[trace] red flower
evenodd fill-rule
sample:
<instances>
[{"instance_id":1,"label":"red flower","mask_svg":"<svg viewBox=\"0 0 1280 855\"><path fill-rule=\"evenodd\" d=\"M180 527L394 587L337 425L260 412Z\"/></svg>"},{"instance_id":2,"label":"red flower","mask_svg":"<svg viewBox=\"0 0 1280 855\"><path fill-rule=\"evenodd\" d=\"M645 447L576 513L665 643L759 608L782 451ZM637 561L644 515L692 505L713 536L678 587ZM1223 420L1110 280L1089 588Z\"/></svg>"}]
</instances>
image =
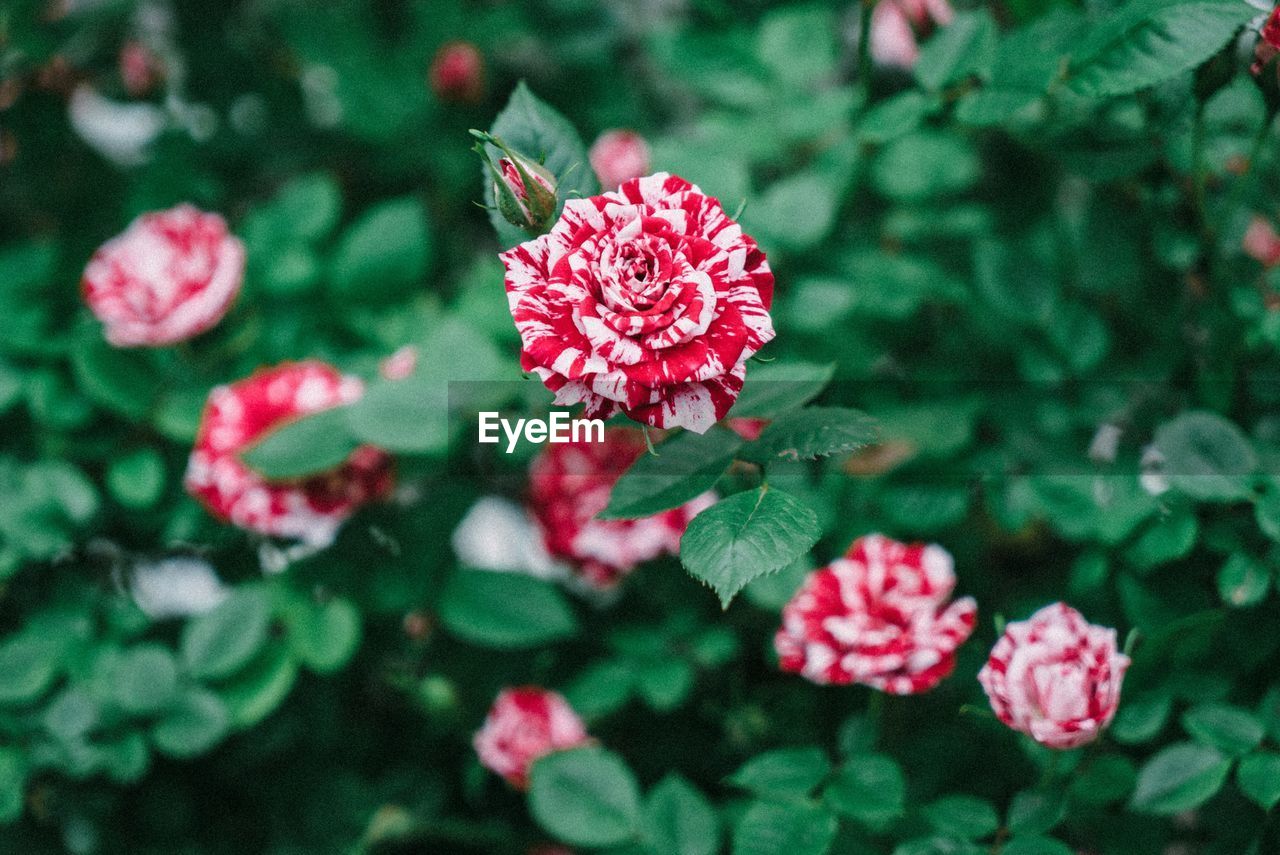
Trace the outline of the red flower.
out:
<instances>
[{"instance_id":1,"label":"red flower","mask_svg":"<svg viewBox=\"0 0 1280 855\"><path fill-rule=\"evenodd\" d=\"M1131 660L1117 650L1115 630L1088 624L1078 611L1060 602L1038 610L1029 620L1009 624L978 677L999 720L1050 748L1069 749L1094 741L1112 720L1118 706L1123 676Z\"/></svg>"},{"instance_id":2,"label":"red flower","mask_svg":"<svg viewBox=\"0 0 1280 855\"><path fill-rule=\"evenodd\" d=\"M821 684L859 683L893 694L915 694L933 687L954 670L955 651L973 632L977 604L969 597L947 604L955 584L952 557L938 545L902 544L881 535L869 535L855 540L845 557L811 574L783 611L783 624L774 640L782 668Z\"/></svg>"},{"instance_id":3,"label":"red flower","mask_svg":"<svg viewBox=\"0 0 1280 855\"><path fill-rule=\"evenodd\" d=\"M534 761L552 752L571 748L587 742L589 738L582 721L560 694L536 687L523 687L503 690L497 696L481 728L474 736L473 744L482 765L504 778L516 789L527 789L529 771Z\"/></svg>"},{"instance_id":4,"label":"red flower","mask_svg":"<svg viewBox=\"0 0 1280 855\"><path fill-rule=\"evenodd\" d=\"M485 86L485 71L483 55L475 45L466 41L454 41L446 44L439 48L430 66L428 77L431 88L435 95L444 101L467 103L474 103L483 99Z\"/></svg>"},{"instance_id":5,"label":"red flower","mask_svg":"<svg viewBox=\"0 0 1280 855\"><path fill-rule=\"evenodd\" d=\"M953 19L953 12L948 0L879 0L872 13L870 50L874 60L881 65L909 68L913 67L919 55L918 37L925 37L938 25L946 25Z\"/></svg>"},{"instance_id":6,"label":"red flower","mask_svg":"<svg viewBox=\"0 0 1280 855\"><path fill-rule=\"evenodd\" d=\"M768 312L774 281L763 252L725 213L720 204L680 177L660 173L627 182L616 192L566 202L562 216L549 233L503 253L509 304L523 343L522 364L555 392L558 405L585 403L587 417L606 417L620 410L635 420L660 428L682 426L701 434L726 414L741 388L747 359L775 336Z\"/></svg>"},{"instance_id":7,"label":"red flower","mask_svg":"<svg viewBox=\"0 0 1280 855\"><path fill-rule=\"evenodd\" d=\"M120 75L126 91L133 97L140 97L150 92L163 77L163 67L161 61L147 46L138 41L129 41L122 45L118 60Z\"/></svg>"},{"instance_id":8,"label":"red flower","mask_svg":"<svg viewBox=\"0 0 1280 855\"><path fill-rule=\"evenodd\" d=\"M141 215L120 235L107 242L94 253L84 272L82 286L85 299L93 313L104 323L107 341L116 346L164 345L186 340L218 324L241 288L246 256L242 243L229 233L221 216L203 212L185 203L172 209Z\"/></svg>"},{"instance_id":9,"label":"red flower","mask_svg":"<svg viewBox=\"0 0 1280 855\"><path fill-rule=\"evenodd\" d=\"M677 508L646 518L630 520L601 520L594 517L608 505L613 486L622 473L647 449L641 433L633 429L613 428L605 432L605 441L552 444L531 464L529 502L547 550L552 556L572 564L575 573L592 588L608 589L642 562L678 551L680 539L690 519L713 502L709 494Z\"/></svg>"},{"instance_id":10,"label":"red flower","mask_svg":"<svg viewBox=\"0 0 1280 855\"><path fill-rule=\"evenodd\" d=\"M1255 49L1255 62L1250 71L1255 75L1259 74L1264 66L1273 60L1280 52L1280 5L1277 5L1267 18L1260 31L1260 37Z\"/></svg>"},{"instance_id":11,"label":"red flower","mask_svg":"<svg viewBox=\"0 0 1280 855\"><path fill-rule=\"evenodd\" d=\"M1242 247L1245 253L1266 267L1272 267L1280 262L1280 236L1268 220L1261 216L1253 215L1242 241Z\"/></svg>"},{"instance_id":12,"label":"red flower","mask_svg":"<svg viewBox=\"0 0 1280 855\"><path fill-rule=\"evenodd\" d=\"M290 362L259 371L244 380L212 390L203 413L185 479L186 489L216 517L250 531L321 545L330 543L341 523L363 504L388 493L392 483L390 459L384 451L367 445L357 448L343 465L332 471L297 481L268 481L241 461L240 454L269 433L300 416L351 403L361 397L364 388L358 379L341 375L336 369L320 361Z\"/></svg>"},{"instance_id":13,"label":"red flower","mask_svg":"<svg viewBox=\"0 0 1280 855\"><path fill-rule=\"evenodd\" d=\"M589 162L605 190L614 190L627 181L647 175L650 170L650 150L644 138L636 132L628 130L612 130L601 133L589 150Z\"/></svg>"},{"instance_id":14,"label":"red flower","mask_svg":"<svg viewBox=\"0 0 1280 855\"><path fill-rule=\"evenodd\" d=\"M758 439L770 422L770 419L754 418L729 418L724 425L748 442Z\"/></svg>"}]
</instances>

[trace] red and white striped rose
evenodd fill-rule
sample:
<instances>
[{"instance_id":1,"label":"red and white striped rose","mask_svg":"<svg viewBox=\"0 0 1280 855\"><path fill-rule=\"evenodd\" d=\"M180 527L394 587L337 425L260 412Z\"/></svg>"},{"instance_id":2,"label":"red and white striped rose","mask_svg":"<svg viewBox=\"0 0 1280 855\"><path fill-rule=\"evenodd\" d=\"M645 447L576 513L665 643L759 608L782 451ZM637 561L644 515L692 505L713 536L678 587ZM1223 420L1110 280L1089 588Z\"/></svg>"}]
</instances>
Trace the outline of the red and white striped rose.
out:
<instances>
[{"instance_id":1,"label":"red and white striped rose","mask_svg":"<svg viewBox=\"0 0 1280 855\"><path fill-rule=\"evenodd\" d=\"M976 602L967 597L948 603L956 582L951 555L937 545L904 544L881 535L869 535L856 540L844 557L811 574L783 611L783 624L774 640L782 670L795 672L818 684L860 683L891 694L915 694L932 688L954 670L956 649L972 634L976 617Z\"/></svg>"},{"instance_id":2,"label":"red and white striped rose","mask_svg":"<svg viewBox=\"0 0 1280 855\"><path fill-rule=\"evenodd\" d=\"M640 431L626 428L611 428L605 432L605 441L550 444L530 467L529 505L550 556L569 563L575 575L593 589L609 589L641 563L664 555L678 552L680 539L690 519L715 501L709 493L682 506L642 519L597 520L596 515L608 506L613 486L624 471L647 449Z\"/></svg>"},{"instance_id":3,"label":"red and white striped rose","mask_svg":"<svg viewBox=\"0 0 1280 855\"><path fill-rule=\"evenodd\" d=\"M587 417L604 418L621 410L636 421L662 428L681 426L702 434L727 413L743 384L746 360L775 336L768 310L772 299L773 277L763 253L714 199L680 177L660 173L627 182L616 192L566 202L562 216L550 232L503 253L509 305L522 340L522 364L555 392L558 405L585 403Z\"/></svg>"},{"instance_id":4,"label":"red and white striped rose","mask_svg":"<svg viewBox=\"0 0 1280 855\"><path fill-rule=\"evenodd\" d=\"M361 504L386 495L392 486L391 460L385 452L369 445L357 448L343 465L331 471L299 480L269 481L244 463L240 454L274 430L300 417L357 401L364 391L360 379L344 375L321 361L288 362L259 371L242 381L213 389L206 403L185 477L186 489L216 517L251 531L322 546L331 542L339 527Z\"/></svg>"},{"instance_id":5,"label":"red and white striped rose","mask_svg":"<svg viewBox=\"0 0 1280 855\"><path fill-rule=\"evenodd\" d=\"M1131 660L1117 649L1116 630L1089 624L1078 611L1060 602L1038 610L1029 620L1009 624L978 677L998 718L1011 728L1027 734L1045 746L1058 749L1071 749L1095 740L1114 718L1119 701L1123 677Z\"/></svg>"},{"instance_id":6,"label":"red and white striped rose","mask_svg":"<svg viewBox=\"0 0 1280 855\"><path fill-rule=\"evenodd\" d=\"M168 210L145 214L135 219L126 231L102 245L88 263L82 279L83 294L90 309L103 322L107 340L116 347L166 345L189 339L219 323L241 288L245 265L244 245L230 234L222 217L184 204Z\"/></svg>"},{"instance_id":7,"label":"red and white striped rose","mask_svg":"<svg viewBox=\"0 0 1280 855\"><path fill-rule=\"evenodd\" d=\"M501 776L517 789L527 789L529 771L534 761L552 752L571 748L587 742L589 738L582 721L560 694L536 687L522 687L502 690L497 696L481 728L474 736L473 745L482 765Z\"/></svg>"}]
</instances>

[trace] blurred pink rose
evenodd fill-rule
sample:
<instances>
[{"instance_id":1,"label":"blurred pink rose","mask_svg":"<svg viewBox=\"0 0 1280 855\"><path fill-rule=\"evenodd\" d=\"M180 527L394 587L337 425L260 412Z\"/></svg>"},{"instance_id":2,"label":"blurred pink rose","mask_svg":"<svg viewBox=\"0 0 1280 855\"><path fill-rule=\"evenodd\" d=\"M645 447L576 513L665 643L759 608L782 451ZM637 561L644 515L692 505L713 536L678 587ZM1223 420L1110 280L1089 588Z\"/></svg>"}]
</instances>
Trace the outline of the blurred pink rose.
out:
<instances>
[{"instance_id":1,"label":"blurred pink rose","mask_svg":"<svg viewBox=\"0 0 1280 855\"><path fill-rule=\"evenodd\" d=\"M588 735L579 717L560 694L536 687L521 687L503 690L497 696L481 728L474 736L473 744L482 765L504 778L516 789L527 789L529 771L534 761L549 753L574 747L588 741Z\"/></svg>"},{"instance_id":2,"label":"blurred pink rose","mask_svg":"<svg viewBox=\"0 0 1280 855\"><path fill-rule=\"evenodd\" d=\"M938 26L944 26L952 21L953 11L947 0L881 0L876 5L872 15L870 52L877 64L911 69L919 54L918 39L926 37Z\"/></svg>"},{"instance_id":3,"label":"blurred pink rose","mask_svg":"<svg viewBox=\"0 0 1280 855\"><path fill-rule=\"evenodd\" d=\"M644 138L636 132L622 129L603 132L590 147L589 160L605 192L615 190L626 181L647 175L650 170L650 150Z\"/></svg>"}]
</instances>

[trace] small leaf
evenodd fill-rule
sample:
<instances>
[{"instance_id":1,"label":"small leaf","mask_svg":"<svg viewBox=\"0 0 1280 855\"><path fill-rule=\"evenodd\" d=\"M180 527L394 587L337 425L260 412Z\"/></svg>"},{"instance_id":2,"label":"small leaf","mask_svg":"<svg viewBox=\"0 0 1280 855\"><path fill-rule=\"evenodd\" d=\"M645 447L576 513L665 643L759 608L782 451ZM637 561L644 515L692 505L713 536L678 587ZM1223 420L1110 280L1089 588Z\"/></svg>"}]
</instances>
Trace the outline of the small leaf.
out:
<instances>
[{"instance_id":1,"label":"small leaf","mask_svg":"<svg viewBox=\"0 0 1280 855\"><path fill-rule=\"evenodd\" d=\"M1023 790L1014 795L1009 808L1006 821L1011 833L1025 835L1039 835L1050 831L1062 821L1066 813L1066 802L1060 793L1047 790Z\"/></svg>"},{"instance_id":2,"label":"small leaf","mask_svg":"<svg viewBox=\"0 0 1280 855\"><path fill-rule=\"evenodd\" d=\"M219 686L218 694L230 714L232 725L238 729L248 728L260 722L277 709L293 687L298 671L297 661L285 645L275 644L265 649L258 657L229 681Z\"/></svg>"},{"instance_id":3,"label":"small leaf","mask_svg":"<svg viewBox=\"0 0 1280 855\"><path fill-rule=\"evenodd\" d=\"M642 824L646 847L652 855L712 855L719 851L720 831L717 815L706 797L677 773L669 773L649 794L645 803Z\"/></svg>"},{"instance_id":4,"label":"small leaf","mask_svg":"<svg viewBox=\"0 0 1280 855\"><path fill-rule=\"evenodd\" d=\"M741 817L734 829L732 855L824 855L830 848L838 829L837 818L822 806L809 802L772 802L760 800L752 803Z\"/></svg>"},{"instance_id":5,"label":"small leaf","mask_svg":"<svg viewBox=\"0 0 1280 855\"><path fill-rule=\"evenodd\" d=\"M1164 458L1162 470L1172 487L1194 499L1209 501L1230 501L1245 498L1249 492L1247 479L1257 467L1257 457L1247 438L1235 424L1214 413L1198 411L1184 413L1159 427L1155 434L1155 445Z\"/></svg>"},{"instance_id":6,"label":"small leaf","mask_svg":"<svg viewBox=\"0 0 1280 855\"><path fill-rule=\"evenodd\" d=\"M1237 782L1242 792L1264 810L1269 811L1280 802L1280 754L1270 753L1256 753L1242 759L1237 770Z\"/></svg>"},{"instance_id":7,"label":"small leaf","mask_svg":"<svg viewBox=\"0 0 1280 855\"><path fill-rule=\"evenodd\" d=\"M997 28L988 10L958 12L951 22L925 43L912 69L917 79L926 89L936 90L969 74L985 75L993 61L996 48Z\"/></svg>"},{"instance_id":8,"label":"small leaf","mask_svg":"<svg viewBox=\"0 0 1280 855\"><path fill-rule=\"evenodd\" d=\"M265 590L258 586L247 586L234 591L226 600L212 610L194 618L184 626L181 641L181 658L185 667L197 678L217 680L228 677L247 664L266 642L271 616L270 600Z\"/></svg>"},{"instance_id":9,"label":"small leaf","mask_svg":"<svg viewBox=\"0 0 1280 855\"><path fill-rule=\"evenodd\" d=\"M1236 608L1242 608L1256 605L1265 599L1271 585L1271 573L1265 565L1245 553L1235 553L1228 558L1217 575L1217 584L1220 597L1226 605Z\"/></svg>"},{"instance_id":10,"label":"small leaf","mask_svg":"<svg viewBox=\"0 0 1280 855\"><path fill-rule=\"evenodd\" d=\"M1203 704L1187 711L1182 717L1183 728L1198 742L1218 749L1228 754L1237 756L1245 754L1258 746L1265 735L1262 723L1250 713L1244 710L1224 704Z\"/></svg>"},{"instance_id":11,"label":"small leaf","mask_svg":"<svg viewBox=\"0 0 1280 855\"><path fill-rule=\"evenodd\" d=\"M792 460L809 459L857 451L875 442L878 437L878 431L875 421L858 410L830 407L809 407L781 415L766 428L759 439L745 447L741 456L745 459L761 462L778 459Z\"/></svg>"},{"instance_id":12,"label":"small leaf","mask_svg":"<svg viewBox=\"0 0 1280 855\"><path fill-rule=\"evenodd\" d=\"M752 366L737 400L729 414L729 418L773 418L782 413L801 407L822 392L835 374L835 363L813 363L794 361L779 361Z\"/></svg>"},{"instance_id":13,"label":"small leaf","mask_svg":"<svg viewBox=\"0 0 1280 855\"><path fill-rule=\"evenodd\" d=\"M244 451L241 456L245 463L264 477L273 480L289 480L332 470L342 465L360 444L347 427L347 416L341 406L305 416L271 431L262 439Z\"/></svg>"},{"instance_id":14,"label":"small leaf","mask_svg":"<svg viewBox=\"0 0 1280 855\"><path fill-rule=\"evenodd\" d=\"M1231 767L1231 760L1214 748L1185 742L1172 745L1160 751L1141 768L1130 806L1139 812L1163 815L1171 815L1196 808L1214 796L1225 781Z\"/></svg>"},{"instance_id":15,"label":"small leaf","mask_svg":"<svg viewBox=\"0 0 1280 855\"><path fill-rule=\"evenodd\" d=\"M145 509L154 505L162 494L165 484L165 463L159 452L152 448L142 448L114 459L107 470L107 486L113 497L125 507L133 509Z\"/></svg>"},{"instance_id":16,"label":"small leaf","mask_svg":"<svg viewBox=\"0 0 1280 855\"><path fill-rule=\"evenodd\" d=\"M368 302L403 296L421 281L427 270L431 247L431 237L424 209L416 198L407 197L380 203L366 211L344 231L329 267L329 284L337 297L355 302Z\"/></svg>"},{"instance_id":17,"label":"small leaf","mask_svg":"<svg viewBox=\"0 0 1280 855\"><path fill-rule=\"evenodd\" d=\"M0 704L14 705L27 703L35 700L50 686L59 669L61 648L53 639L39 637L33 634L25 634L12 637L0 644L0 674L4 675L0 682Z\"/></svg>"},{"instance_id":18,"label":"small leaf","mask_svg":"<svg viewBox=\"0 0 1280 855\"><path fill-rule=\"evenodd\" d=\"M570 637L577 632L578 622L571 607L557 588L552 584L520 574L460 569L448 582L440 604L440 616L446 627L461 638L480 645L498 648L517 648L530 647Z\"/></svg>"},{"instance_id":19,"label":"small leaf","mask_svg":"<svg viewBox=\"0 0 1280 855\"><path fill-rule=\"evenodd\" d=\"M533 817L543 829L560 840L575 846L601 847L618 845L634 838L638 832L641 808L639 789L634 776L623 760L611 752L594 745L552 753L533 763L530 777L529 806Z\"/></svg>"},{"instance_id":20,"label":"small leaf","mask_svg":"<svg viewBox=\"0 0 1280 855\"><path fill-rule=\"evenodd\" d=\"M599 519L625 519L646 517L676 507L708 491L720 477L743 442L736 434L724 429L714 429L702 435L687 431L659 444L656 454L641 455L622 475L613 486L608 507L597 515Z\"/></svg>"},{"instance_id":21,"label":"small leaf","mask_svg":"<svg viewBox=\"0 0 1280 855\"><path fill-rule=\"evenodd\" d=\"M217 695L200 687L194 687L185 691L173 706L154 725L151 732L152 739L158 750L172 757L183 759L195 757L206 752L220 741L229 731L231 723L227 708Z\"/></svg>"},{"instance_id":22,"label":"small leaf","mask_svg":"<svg viewBox=\"0 0 1280 855\"><path fill-rule=\"evenodd\" d=\"M1062 841L1052 838L1040 836L1030 836L1026 837L1017 837L1009 841L1001 850L1002 855L1074 855L1075 851Z\"/></svg>"},{"instance_id":23,"label":"small leaf","mask_svg":"<svg viewBox=\"0 0 1280 855\"><path fill-rule=\"evenodd\" d=\"M314 604L301 598L287 605L282 616L288 632L286 639L290 648L303 665L318 673L331 673L347 662L359 646L361 633L360 613L351 602L341 599L332 599L320 604Z\"/></svg>"},{"instance_id":24,"label":"small leaf","mask_svg":"<svg viewBox=\"0 0 1280 855\"><path fill-rule=\"evenodd\" d=\"M761 796L770 795L804 797L813 791L831 772L831 763L824 751L817 747L802 747L778 749L764 753L750 759L727 779L728 783Z\"/></svg>"},{"instance_id":25,"label":"small leaf","mask_svg":"<svg viewBox=\"0 0 1280 855\"><path fill-rule=\"evenodd\" d=\"M22 755L18 750L7 747L0 747L0 825L16 821L22 814L25 801L26 766Z\"/></svg>"},{"instance_id":26,"label":"small leaf","mask_svg":"<svg viewBox=\"0 0 1280 855\"><path fill-rule=\"evenodd\" d=\"M736 594L751 580L786 566L808 551L818 540L821 530L815 513L797 499L779 490L762 487L731 496L704 511L690 522L681 540L680 559L690 574L713 588L725 609Z\"/></svg>"},{"instance_id":27,"label":"small leaf","mask_svg":"<svg viewBox=\"0 0 1280 855\"><path fill-rule=\"evenodd\" d=\"M939 834L970 840L977 840L993 834L999 828L999 817L994 807L985 800L965 795L952 795L936 800L921 810L926 820Z\"/></svg>"},{"instance_id":28,"label":"small leaf","mask_svg":"<svg viewBox=\"0 0 1280 855\"><path fill-rule=\"evenodd\" d=\"M143 644L125 652L120 658L114 672L113 696L117 705L126 712L142 715L158 712L171 704L178 691L178 669L174 658L168 649L156 644Z\"/></svg>"},{"instance_id":29,"label":"small leaf","mask_svg":"<svg viewBox=\"0 0 1280 855\"><path fill-rule=\"evenodd\" d=\"M875 828L880 828L902 815L905 809L906 783L900 767L892 758L880 755L864 755L848 759L824 791L824 801L838 813Z\"/></svg>"}]
</instances>

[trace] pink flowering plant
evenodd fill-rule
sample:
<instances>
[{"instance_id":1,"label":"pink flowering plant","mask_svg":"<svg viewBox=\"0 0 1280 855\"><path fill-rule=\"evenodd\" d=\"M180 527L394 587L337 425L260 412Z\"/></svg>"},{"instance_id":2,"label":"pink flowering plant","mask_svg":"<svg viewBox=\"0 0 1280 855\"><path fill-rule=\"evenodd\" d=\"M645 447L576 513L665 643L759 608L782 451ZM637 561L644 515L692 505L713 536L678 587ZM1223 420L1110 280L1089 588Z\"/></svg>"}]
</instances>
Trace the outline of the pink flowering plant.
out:
<instances>
[{"instance_id":1,"label":"pink flowering plant","mask_svg":"<svg viewBox=\"0 0 1280 855\"><path fill-rule=\"evenodd\" d=\"M363 855L1269 855L1280 851L1280 50L1280 10L1262 0L871 0L734 3L459 2L80 3L15 0L0 18L0 853L347 852Z\"/></svg>"}]
</instances>

